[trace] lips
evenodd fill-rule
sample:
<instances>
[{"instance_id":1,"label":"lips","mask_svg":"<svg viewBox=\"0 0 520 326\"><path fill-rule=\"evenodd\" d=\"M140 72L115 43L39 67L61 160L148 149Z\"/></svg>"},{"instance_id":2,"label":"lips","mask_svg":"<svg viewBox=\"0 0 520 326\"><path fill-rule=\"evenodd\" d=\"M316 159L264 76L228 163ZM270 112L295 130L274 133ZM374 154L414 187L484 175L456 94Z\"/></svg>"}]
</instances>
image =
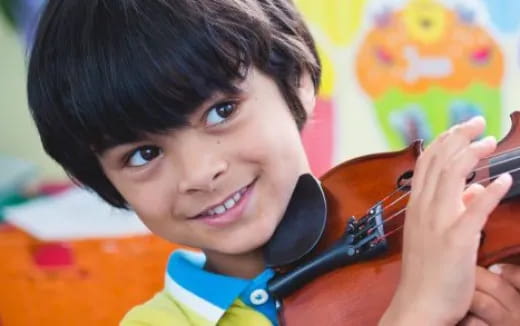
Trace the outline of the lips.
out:
<instances>
[{"instance_id":1,"label":"lips","mask_svg":"<svg viewBox=\"0 0 520 326\"><path fill-rule=\"evenodd\" d=\"M223 201L221 204L214 206L201 214L199 215L208 216L212 216L225 213L227 211L235 206L240 200L247 189L247 186L246 186L233 194Z\"/></svg>"},{"instance_id":2,"label":"lips","mask_svg":"<svg viewBox=\"0 0 520 326\"><path fill-rule=\"evenodd\" d=\"M218 216L223 214L230 210L242 201L244 195L251 186L255 183L256 179L253 182L235 192L217 204L205 209L204 211L193 217L190 219L195 219L203 217L209 218Z\"/></svg>"},{"instance_id":3,"label":"lips","mask_svg":"<svg viewBox=\"0 0 520 326\"><path fill-rule=\"evenodd\" d=\"M218 204L206 209L201 213L193 218L191 220L197 223L202 223L213 228L224 228L242 219L245 215L254 192L255 180L249 185L228 196L227 198Z\"/></svg>"}]
</instances>

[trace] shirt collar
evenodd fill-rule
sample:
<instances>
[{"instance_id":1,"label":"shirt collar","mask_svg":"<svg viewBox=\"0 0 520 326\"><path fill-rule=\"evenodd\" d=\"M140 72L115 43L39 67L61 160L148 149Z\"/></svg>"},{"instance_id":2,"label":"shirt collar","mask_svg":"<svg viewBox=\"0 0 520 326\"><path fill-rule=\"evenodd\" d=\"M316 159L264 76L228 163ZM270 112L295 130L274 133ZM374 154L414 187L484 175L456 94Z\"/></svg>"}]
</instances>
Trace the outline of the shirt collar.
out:
<instances>
[{"instance_id":1,"label":"shirt collar","mask_svg":"<svg viewBox=\"0 0 520 326\"><path fill-rule=\"evenodd\" d=\"M253 280L244 279L213 273L203 269L206 259L205 255L201 253L184 250L177 250L171 255L167 266L166 277L166 290L174 299L188 307L209 321L215 323L222 317L225 312L240 295L251 283L258 279L264 280L270 278L274 272L269 268Z\"/></svg>"}]
</instances>

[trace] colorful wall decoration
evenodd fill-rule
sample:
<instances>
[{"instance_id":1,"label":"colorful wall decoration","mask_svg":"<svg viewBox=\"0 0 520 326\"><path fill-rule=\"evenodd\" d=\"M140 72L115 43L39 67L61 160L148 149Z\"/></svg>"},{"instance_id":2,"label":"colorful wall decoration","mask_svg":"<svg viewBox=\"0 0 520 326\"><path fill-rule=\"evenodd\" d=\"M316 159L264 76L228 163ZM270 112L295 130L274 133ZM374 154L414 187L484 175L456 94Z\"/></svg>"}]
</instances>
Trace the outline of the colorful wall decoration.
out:
<instances>
[{"instance_id":1,"label":"colorful wall decoration","mask_svg":"<svg viewBox=\"0 0 520 326\"><path fill-rule=\"evenodd\" d=\"M372 100L379 123L391 147L398 148L409 144L419 137L428 142L442 131L475 115L484 115L488 120L487 133L497 136L500 132L501 102L501 84L504 66L503 56L499 46L491 35L475 21L474 12L463 7L449 9L438 3L428 0L414 0L401 10L383 10L374 19L374 25L364 39L359 50L356 64L358 81Z\"/></svg>"}]
</instances>

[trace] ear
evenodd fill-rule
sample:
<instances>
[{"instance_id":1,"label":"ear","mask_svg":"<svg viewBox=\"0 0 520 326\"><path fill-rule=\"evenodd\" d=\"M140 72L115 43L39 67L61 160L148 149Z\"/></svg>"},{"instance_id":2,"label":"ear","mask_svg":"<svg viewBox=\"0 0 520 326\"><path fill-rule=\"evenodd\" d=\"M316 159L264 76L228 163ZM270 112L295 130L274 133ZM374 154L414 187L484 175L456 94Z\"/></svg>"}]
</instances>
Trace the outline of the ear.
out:
<instances>
[{"instance_id":1,"label":"ear","mask_svg":"<svg viewBox=\"0 0 520 326\"><path fill-rule=\"evenodd\" d=\"M308 117L312 117L316 103L316 90L314 84L310 75L306 70L302 75L300 79L299 87L298 91L300 100L306 112Z\"/></svg>"}]
</instances>

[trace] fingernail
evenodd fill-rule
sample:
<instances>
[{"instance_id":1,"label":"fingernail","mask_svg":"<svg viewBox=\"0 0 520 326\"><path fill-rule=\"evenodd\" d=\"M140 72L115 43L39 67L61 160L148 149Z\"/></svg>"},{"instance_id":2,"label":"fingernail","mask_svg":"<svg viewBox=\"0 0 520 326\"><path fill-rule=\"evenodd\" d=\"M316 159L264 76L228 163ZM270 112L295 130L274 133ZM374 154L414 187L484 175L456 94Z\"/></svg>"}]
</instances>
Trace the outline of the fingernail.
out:
<instances>
[{"instance_id":1,"label":"fingernail","mask_svg":"<svg viewBox=\"0 0 520 326\"><path fill-rule=\"evenodd\" d=\"M479 146L495 146L496 142L496 138L493 136L486 136L486 137L479 139L477 139L473 142Z\"/></svg>"},{"instance_id":2,"label":"fingernail","mask_svg":"<svg viewBox=\"0 0 520 326\"><path fill-rule=\"evenodd\" d=\"M480 115L476 115L478 116L475 116L468 120L468 123L477 123L479 121L485 121L484 117Z\"/></svg>"},{"instance_id":3,"label":"fingernail","mask_svg":"<svg viewBox=\"0 0 520 326\"><path fill-rule=\"evenodd\" d=\"M483 137L482 142L491 143L496 143L496 138L493 136L488 136L484 138Z\"/></svg>"},{"instance_id":4,"label":"fingernail","mask_svg":"<svg viewBox=\"0 0 520 326\"><path fill-rule=\"evenodd\" d=\"M512 177L510 173L503 173L497 178L496 182L497 181L503 184L508 184L506 183L512 182Z\"/></svg>"},{"instance_id":5,"label":"fingernail","mask_svg":"<svg viewBox=\"0 0 520 326\"><path fill-rule=\"evenodd\" d=\"M498 275L500 275L502 272L502 266L498 264L495 264L491 266L488 269L489 271Z\"/></svg>"}]
</instances>

